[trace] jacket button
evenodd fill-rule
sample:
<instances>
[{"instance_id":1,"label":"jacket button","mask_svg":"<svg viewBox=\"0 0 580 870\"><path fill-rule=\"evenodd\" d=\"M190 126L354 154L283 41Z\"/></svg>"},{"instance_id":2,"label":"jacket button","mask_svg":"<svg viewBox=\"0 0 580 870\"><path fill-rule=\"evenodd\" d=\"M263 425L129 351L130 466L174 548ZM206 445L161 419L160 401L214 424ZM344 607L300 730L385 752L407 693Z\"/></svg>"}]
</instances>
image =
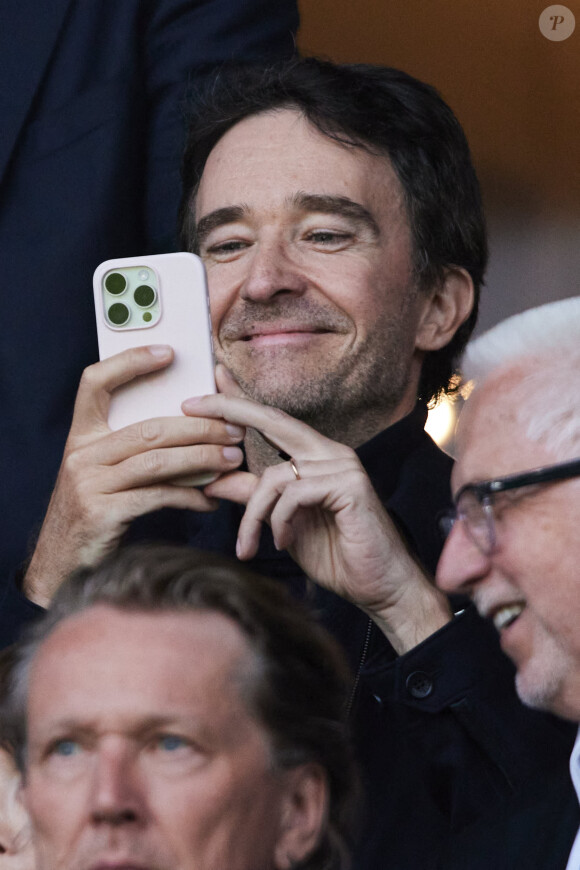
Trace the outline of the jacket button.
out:
<instances>
[{"instance_id":1,"label":"jacket button","mask_svg":"<svg viewBox=\"0 0 580 870\"><path fill-rule=\"evenodd\" d=\"M419 671L410 673L406 680L406 686L411 696L417 699L422 699L427 697L433 692L433 681L425 672Z\"/></svg>"}]
</instances>

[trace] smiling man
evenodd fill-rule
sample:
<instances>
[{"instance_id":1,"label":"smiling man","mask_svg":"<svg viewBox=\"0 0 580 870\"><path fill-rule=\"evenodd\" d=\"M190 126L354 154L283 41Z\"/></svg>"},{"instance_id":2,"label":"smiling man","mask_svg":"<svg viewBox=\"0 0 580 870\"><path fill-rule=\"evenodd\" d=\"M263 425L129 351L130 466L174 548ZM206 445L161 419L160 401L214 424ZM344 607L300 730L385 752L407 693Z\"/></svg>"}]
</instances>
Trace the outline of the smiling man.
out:
<instances>
[{"instance_id":1,"label":"smiling man","mask_svg":"<svg viewBox=\"0 0 580 870\"><path fill-rule=\"evenodd\" d=\"M516 689L523 703L580 723L580 587L578 583L580 541L580 296L530 310L507 320L474 342L468 349L464 366L465 376L474 379L475 389L461 415L458 436L458 458L452 475L457 519L446 543L437 571L438 585L448 592L470 593L481 615L495 623L502 647L516 665ZM509 851L515 828L491 835L492 852L499 841L509 866L564 868L573 833L566 842L571 813L561 810L556 834L549 826L549 814L527 822L528 833L519 852ZM571 761L572 780L580 796L580 740L576 742ZM570 870L580 868L580 834L567 865ZM549 862L537 839L537 831L545 831L550 842ZM485 848L480 848L480 866L498 866ZM551 804L559 807L561 788Z\"/></svg>"},{"instance_id":2,"label":"smiling man","mask_svg":"<svg viewBox=\"0 0 580 870\"><path fill-rule=\"evenodd\" d=\"M106 424L110 392L122 383L171 363L171 348L140 348L86 369L63 462L44 524L21 589L11 585L3 612L6 631L49 600L67 572L118 547L125 533L178 538L199 547L237 555L305 599L342 644L354 672L349 708L367 791L366 826L355 853L357 869L383 867L386 855L398 870L429 868L449 835L521 785L531 756L539 772L570 753L553 722L535 718L520 703L493 630L470 607L461 616L431 580L442 544L436 517L449 505L451 461L424 432L428 401L449 389L457 358L473 328L486 259L486 235L478 184L465 137L455 115L432 87L391 68L339 65L308 58L273 68L218 75L193 120L184 159L183 246L200 254L207 270L220 396L183 398L184 417L157 419L112 433ZM174 484L175 478L203 471L220 477L203 491ZM188 509L178 515L156 514L138 528L133 519L165 507Z\"/></svg>"},{"instance_id":3,"label":"smiling man","mask_svg":"<svg viewBox=\"0 0 580 870\"><path fill-rule=\"evenodd\" d=\"M93 570L79 574L64 586L53 609L18 655L11 701L13 728L24 770L24 799L31 815L38 870L121 870L272 870L344 868L355 781L344 716L347 687L345 664L334 643L279 586L215 556L202 556L189 548L166 547L126 550Z\"/></svg>"},{"instance_id":4,"label":"smiling man","mask_svg":"<svg viewBox=\"0 0 580 870\"><path fill-rule=\"evenodd\" d=\"M401 182L383 156L345 146L320 133L297 109L287 108L246 118L227 132L209 155L196 196L196 214L200 216L195 238L197 249L205 262L212 291L212 315L217 339L216 353L252 397L308 421L330 436L355 446L414 407L423 349L430 349L424 318L432 331L431 294L421 292L413 271L411 235ZM450 303L459 307L458 321L466 317L472 303L470 279L457 268L447 280L462 283L454 298L449 290Z\"/></svg>"},{"instance_id":5,"label":"smiling man","mask_svg":"<svg viewBox=\"0 0 580 870\"><path fill-rule=\"evenodd\" d=\"M447 591L469 591L481 615L492 620L500 635L501 645L517 666L516 686L521 699L530 706L550 709L562 716L580 721L580 637L577 630L577 615L580 604L576 581L580 542L580 388L577 374L580 367L580 299L574 298L527 311L504 322L471 345L465 361L465 376L474 378L476 387L460 418L457 461L452 476L458 520L447 541L437 571L438 584ZM561 371L564 354L567 372Z\"/></svg>"}]
</instances>

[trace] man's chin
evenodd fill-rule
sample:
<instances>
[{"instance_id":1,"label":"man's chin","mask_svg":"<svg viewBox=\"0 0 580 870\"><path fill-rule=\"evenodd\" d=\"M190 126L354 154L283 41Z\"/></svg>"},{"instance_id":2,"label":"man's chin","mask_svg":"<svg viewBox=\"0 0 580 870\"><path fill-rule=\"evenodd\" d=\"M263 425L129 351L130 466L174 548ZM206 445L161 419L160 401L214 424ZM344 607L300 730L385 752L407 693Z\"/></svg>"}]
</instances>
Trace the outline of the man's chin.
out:
<instances>
[{"instance_id":1,"label":"man's chin","mask_svg":"<svg viewBox=\"0 0 580 870\"><path fill-rule=\"evenodd\" d=\"M562 681L562 675L557 664L544 660L536 666L531 662L518 669L515 680L516 690L520 699L525 705L534 709L556 712L558 707L558 699L561 693Z\"/></svg>"},{"instance_id":2,"label":"man's chin","mask_svg":"<svg viewBox=\"0 0 580 870\"><path fill-rule=\"evenodd\" d=\"M274 362L260 370L248 370L247 366L241 367L224 361L243 391L252 399L262 404L278 408L299 419L316 418L322 410L336 405L337 397L332 375L323 380L319 380L319 369L314 373L310 374L297 366L292 370L286 365L278 365Z\"/></svg>"},{"instance_id":3,"label":"man's chin","mask_svg":"<svg viewBox=\"0 0 580 870\"><path fill-rule=\"evenodd\" d=\"M279 383L271 387L262 383L254 384L240 384L247 395L254 400L262 404L279 409L283 411L294 418L308 422L313 425L325 411L327 403L318 401L304 388L293 384L286 389L282 389Z\"/></svg>"}]
</instances>

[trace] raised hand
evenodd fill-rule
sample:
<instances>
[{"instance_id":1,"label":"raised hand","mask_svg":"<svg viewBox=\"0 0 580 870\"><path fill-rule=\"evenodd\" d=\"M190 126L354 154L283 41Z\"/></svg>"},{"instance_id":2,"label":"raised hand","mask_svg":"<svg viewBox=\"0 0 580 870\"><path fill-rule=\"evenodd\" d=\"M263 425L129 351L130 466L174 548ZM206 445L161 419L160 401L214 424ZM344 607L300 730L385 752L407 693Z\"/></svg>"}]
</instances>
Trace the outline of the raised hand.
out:
<instances>
[{"instance_id":1,"label":"raised hand","mask_svg":"<svg viewBox=\"0 0 580 870\"><path fill-rule=\"evenodd\" d=\"M207 511L215 509L217 502L197 488L179 484L179 480L197 473L219 474L237 467L244 457L238 445L244 435L244 429L217 419L178 417L150 419L113 432L108 428L107 417L111 391L132 379L170 364L173 356L172 349L163 345L129 350L89 367L84 371L77 395L73 420L56 484L29 568L24 579L24 590L28 597L42 605L48 604L55 590L69 572L80 565L93 564L116 545L131 520L143 514L165 507Z\"/></svg>"},{"instance_id":2,"label":"raised hand","mask_svg":"<svg viewBox=\"0 0 580 870\"><path fill-rule=\"evenodd\" d=\"M379 625L398 651L409 649L448 621L450 614L446 599L438 592L411 555L377 496L365 471L353 450L322 435L303 423L281 412L232 393L231 387L227 396L223 394L185 402L183 408L187 414L219 418L234 424L256 429L272 444L292 457L292 461L282 462L266 469L261 476L239 472L224 475L204 489L205 495L229 499L247 506L239 529L237 552L240 559L250 559L257 551L262 522L270 523L276 546L288 549L307 575L322 585L354 603L370 615Z\"/></svg>"}]
</instances>

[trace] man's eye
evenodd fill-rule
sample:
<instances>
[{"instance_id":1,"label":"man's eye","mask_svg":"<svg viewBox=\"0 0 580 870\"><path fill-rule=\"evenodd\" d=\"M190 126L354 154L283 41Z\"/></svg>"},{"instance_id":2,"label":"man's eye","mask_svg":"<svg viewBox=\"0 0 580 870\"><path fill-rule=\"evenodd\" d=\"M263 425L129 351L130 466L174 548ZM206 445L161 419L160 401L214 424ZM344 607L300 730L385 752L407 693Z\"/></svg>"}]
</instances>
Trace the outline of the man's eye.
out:
<instances>
[{"instance_id":1,"label":"man's eye","mask_svg":"<svg viewBox=\"0 0 580 870\"><path fill-rule=\"evenodd\" d=\"M349 242L352 237L350 233L327 230L311 231L307 236L307 240L320 245L328 247L340 247Z\"/></svg>"},{"instance_id":2,"label":"man's eye","mask_svg":"<svg viewBox=\"0 0 580 870\"><path fill-rule=\"evenodd\" d=\"M157 748L164 752L172 753L184 748L188 745L185 739L177 735L162 735L157 738L156 743Z\"/></svg>"},{"instance_id":3,"label":"man's eye","mask_svg":"<svg viewBox=\"0 0 580 870\"><path fill-rule=\"evenodd\" d=\"M237 239L233 239L209 245L205 250L205 254L215 257L226 257L229 255L234 254L246 248L249 243L243 240Z\"/></svg>"},{"instance_id":4,"label":"man's eye","mask_svg":"<svg viewBox=\"0 0 580 870\"><path fill-rule=\"evenodd\" d=\"M72 757L80 752L80 745L75 741L71 739L63 739L55 742L50 749L50 754L53 756L65 758Z\"/></svg>"}]
</instances>

